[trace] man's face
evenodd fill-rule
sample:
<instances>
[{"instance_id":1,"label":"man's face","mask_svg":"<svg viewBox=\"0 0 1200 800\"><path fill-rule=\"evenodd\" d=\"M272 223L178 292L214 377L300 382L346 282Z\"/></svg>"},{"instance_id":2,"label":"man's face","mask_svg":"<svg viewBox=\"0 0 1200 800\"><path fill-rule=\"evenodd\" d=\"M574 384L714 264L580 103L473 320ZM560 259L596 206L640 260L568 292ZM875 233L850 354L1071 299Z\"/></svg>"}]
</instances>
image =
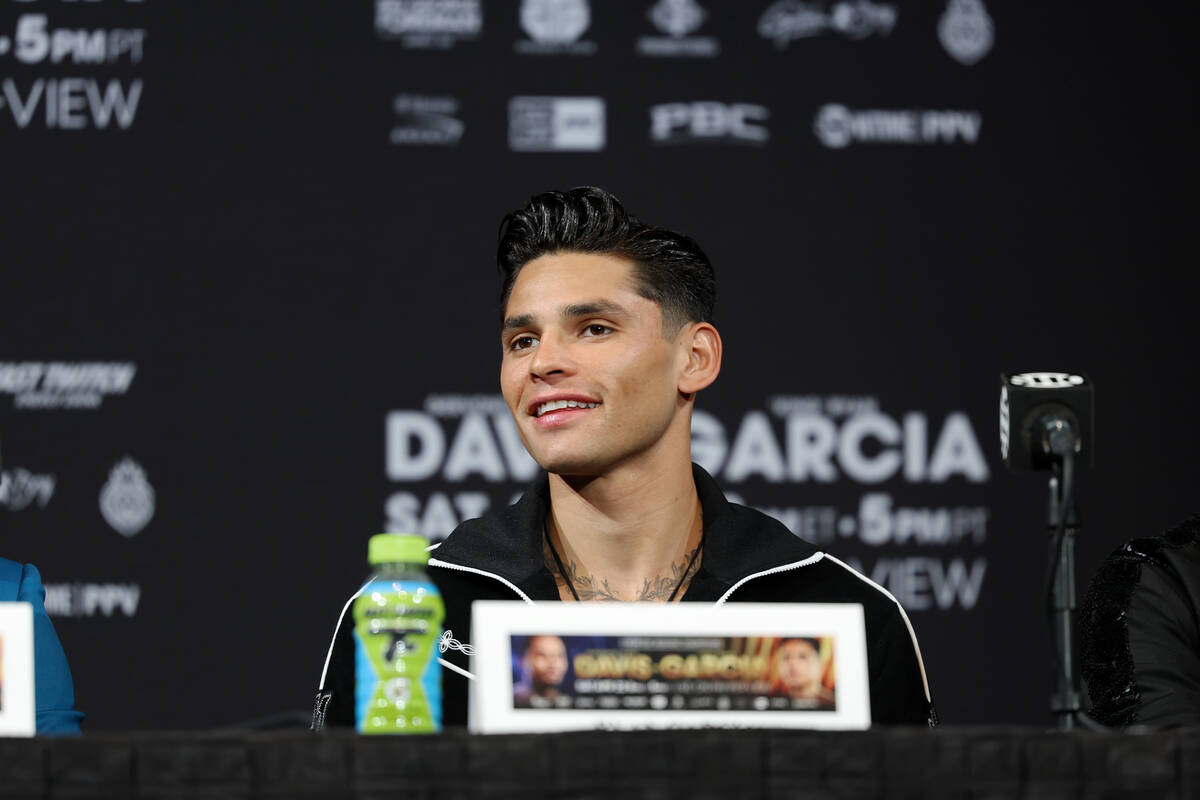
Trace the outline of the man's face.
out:
<instances>
[{"instance_id":1,"label":"man's face","mask_svg":"<svg viewBox=\"0 0 1200 800\"><path fill-rule=\"evenodd\" d=\"M525 445L535 460L549 472L568 475L598 475L646 452L661 440L679 410L678 372L686 363L686 354L677 343L664 339L660 306L636 293L632 264L622 258L598 254L564 253L543 256L528 263L518 274L508 299L502 336L501 389Z\"/></svg>"},{"instance_id":2,"label":"man's face","mask_svg":"<svg viewBox=\"0 0 1200 800\"><path fill-rule=\"evenodd\" d=\"M810 642L801 640L790 640L781 645L779 653L779 675L789 694L794 697L816 696L820 685L821 662L819 654Z\"/></svg>"},{"instance_id":3,"label":"man's face","mask_svg":"<svg viewBox=\"0 0 1200 800\"><path fill-rule=\"evenodd\" d=\"M525 656L527 671L534 683L550 686L558 686L565 677L567 662L565 646L558 636L538 636L531 640Z\"/></svg>"}]
</instances>

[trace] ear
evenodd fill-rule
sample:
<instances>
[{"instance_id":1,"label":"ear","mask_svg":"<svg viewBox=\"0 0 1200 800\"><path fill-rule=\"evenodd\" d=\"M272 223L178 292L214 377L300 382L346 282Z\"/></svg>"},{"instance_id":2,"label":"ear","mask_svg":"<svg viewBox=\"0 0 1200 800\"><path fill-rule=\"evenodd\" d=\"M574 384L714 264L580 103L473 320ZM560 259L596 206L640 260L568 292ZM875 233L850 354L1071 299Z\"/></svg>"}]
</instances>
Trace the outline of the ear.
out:
<instances>
[{"instance_id":1,"label":"ear","mask_svg":"<svg viewBox=\"0 0 1200 800\"><path fill-rule=\"evenodd\" d=\"M719 333L711 323L698 322L685 326L677 340L679 344L684 362L678 381L678 390L685 395L690 395L707 387L715 381L720 371L722 355L722 343Z\"/></svg>"}]
</instances>

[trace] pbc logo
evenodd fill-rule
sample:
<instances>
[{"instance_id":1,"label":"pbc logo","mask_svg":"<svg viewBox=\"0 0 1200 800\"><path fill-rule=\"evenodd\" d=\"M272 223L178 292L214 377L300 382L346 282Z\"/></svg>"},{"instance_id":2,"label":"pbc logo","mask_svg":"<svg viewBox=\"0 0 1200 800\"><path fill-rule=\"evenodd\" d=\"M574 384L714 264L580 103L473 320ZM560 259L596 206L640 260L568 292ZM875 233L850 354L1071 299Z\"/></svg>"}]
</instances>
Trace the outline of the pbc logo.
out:
<instances>
[{"instance_id":1,"label":"pbc logo","mask_svg":"<svg viewBox=\"0 0 1200 800\"><path fill-rule=\"evenodd\" d=\"M769 110L764 106L745 103L726 103L714 101L697 101L660 104L651 107L651 141L660 144L671 144L691 142L718 142L760 145L769 141L769 130L764 123L769 119Z\"/></svg>"}]
</instances>

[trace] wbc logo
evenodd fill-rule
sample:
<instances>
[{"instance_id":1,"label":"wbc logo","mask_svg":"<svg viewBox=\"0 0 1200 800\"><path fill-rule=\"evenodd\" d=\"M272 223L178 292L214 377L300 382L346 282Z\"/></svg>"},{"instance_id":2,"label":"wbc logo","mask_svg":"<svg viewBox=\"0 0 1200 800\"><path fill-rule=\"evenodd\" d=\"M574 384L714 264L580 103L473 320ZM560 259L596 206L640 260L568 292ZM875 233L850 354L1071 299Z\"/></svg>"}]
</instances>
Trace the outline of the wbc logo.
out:
<instances>
[{"instance_id":1,"label":"wbc logo","mask_svg":"<svg viewBox=\"0 0 1200 800\"><path fill-rule=\"evenodd\" d=\"M155 491L147 480L145 472L139 464L127 456L111 470L109 479L100 492L100 509L104 518L115 531L126 537L132 537L141 531L152 519L155 511Z\"/></svg>"},{"instance_id":2,"label":"wbc logo","mask_svg":"<svg viewBox=\"0 0 1200 800\"><path fill-rule=\"evenodd\" d=\"M949 0L945 11L940 18L938 26L938 36L943 46L951 57L969 67L978 62L990 52L994 42L993 22L981 0Z\"/></svg>"}]
</instances>

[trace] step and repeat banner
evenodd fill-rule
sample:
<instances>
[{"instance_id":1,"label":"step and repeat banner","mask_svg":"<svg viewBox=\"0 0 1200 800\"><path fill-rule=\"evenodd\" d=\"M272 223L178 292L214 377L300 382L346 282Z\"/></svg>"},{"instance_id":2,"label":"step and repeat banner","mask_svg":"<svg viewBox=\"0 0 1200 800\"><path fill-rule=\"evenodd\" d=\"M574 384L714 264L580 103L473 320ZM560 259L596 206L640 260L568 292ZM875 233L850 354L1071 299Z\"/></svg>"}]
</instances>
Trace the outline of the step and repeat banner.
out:
<instances>
[{"instance_id":1,"label":"step and repeat banner","mask_svg":"<svg viewBox=\"0 0 1200 800\"><path fill-rule=\"evenodd\" d=\"M600 184L644 219L694 235L716 264L718 322L727 346L722 377L698 399L692 453L734 499L774 515L798 535L854 564L904 603L920 636L940 716L950 723L1046 722L1052 662L1044 613L1046 476L1004 472L998 449L999 373L1014 370L1083 370L1097 383L1097 468L1081 473L1081 581L1123 539L1153 533L1194 510L1197 478L1179 368L1195 293L1159 273L1186 245L1182 213L1168 198L1172 106L1147 37L1109 11L965 0L900 3L859 0L357 0L335 3L167 3L160 0L0 0L0 556L38 565L90 729L228 726L306 711L340 607L366 574L366 538L385 529L442 539L457 523L513 501L537 474L499 395L495 237L501 216L541 190Z\"/></svg>"}]
</instances>

